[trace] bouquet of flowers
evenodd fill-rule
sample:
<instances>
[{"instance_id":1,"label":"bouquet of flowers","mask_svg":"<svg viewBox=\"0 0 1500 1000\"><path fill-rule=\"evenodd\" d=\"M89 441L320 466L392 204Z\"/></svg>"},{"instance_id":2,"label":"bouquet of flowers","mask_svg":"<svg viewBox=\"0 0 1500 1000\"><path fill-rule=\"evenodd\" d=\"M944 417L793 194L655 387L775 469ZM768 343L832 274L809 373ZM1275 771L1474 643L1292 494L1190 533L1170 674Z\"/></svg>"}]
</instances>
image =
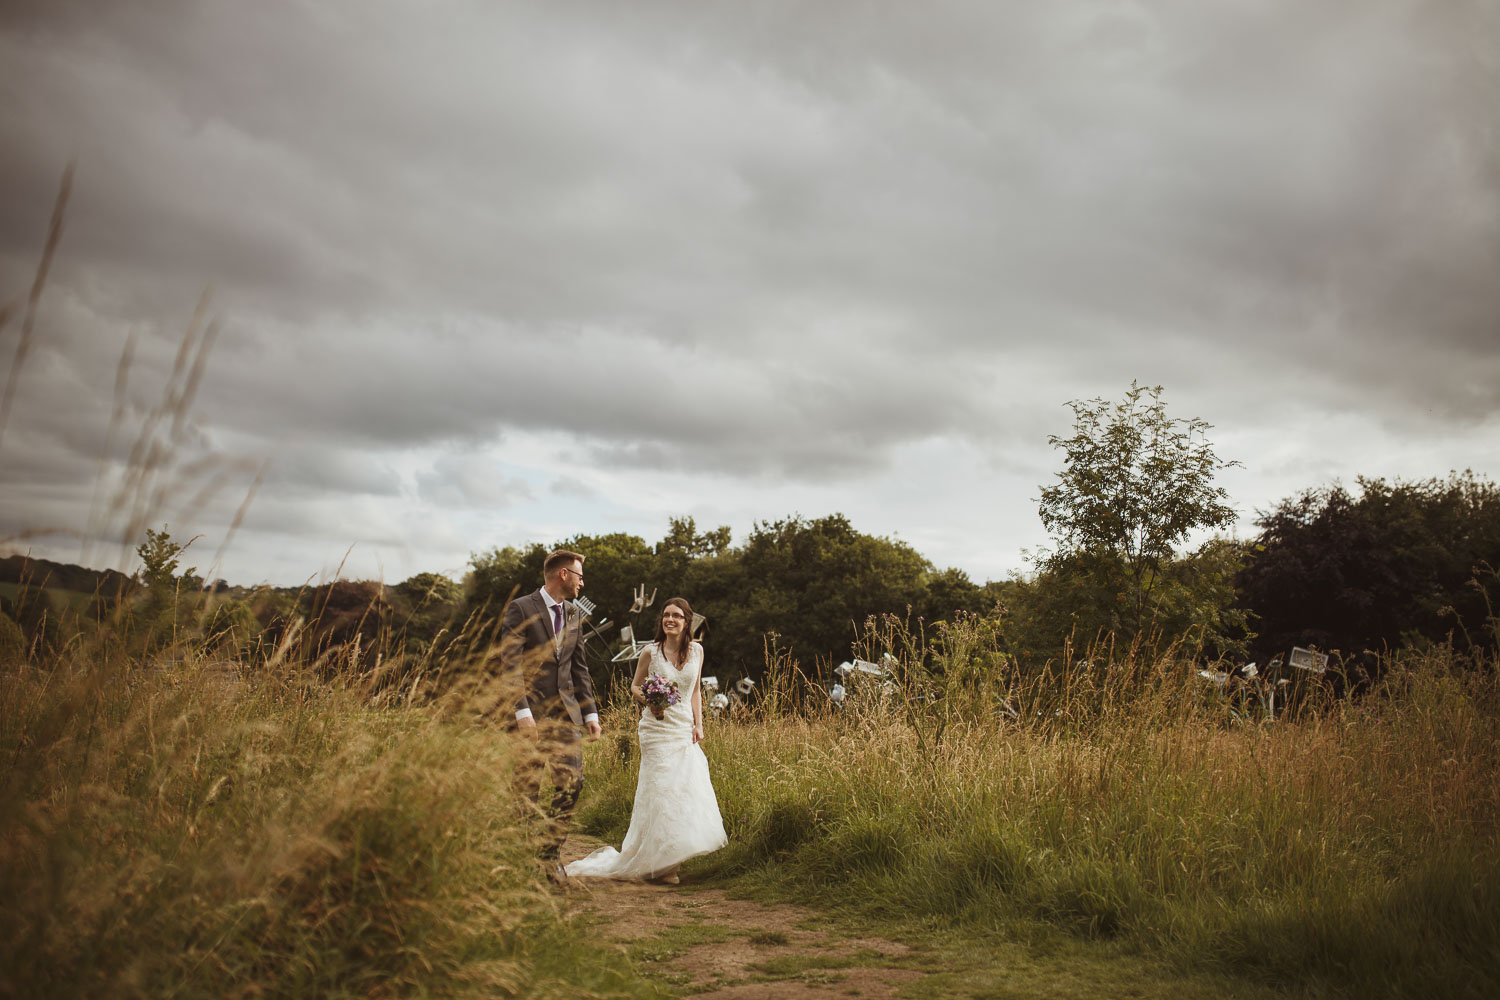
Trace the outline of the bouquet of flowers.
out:
<instances>
[{"instance_id":1,"label":"bouquet of flowers","mask_svg":"<svg viewBox=\"0 0 1500 1000\"><path fill-rule=\"evenodd\" d=\"M641 687L647 705L658 719L662 718L666 708L677 703L681 696L676 682L667 680L663 675L651 674Z\"/></svg>"}]
</instances>

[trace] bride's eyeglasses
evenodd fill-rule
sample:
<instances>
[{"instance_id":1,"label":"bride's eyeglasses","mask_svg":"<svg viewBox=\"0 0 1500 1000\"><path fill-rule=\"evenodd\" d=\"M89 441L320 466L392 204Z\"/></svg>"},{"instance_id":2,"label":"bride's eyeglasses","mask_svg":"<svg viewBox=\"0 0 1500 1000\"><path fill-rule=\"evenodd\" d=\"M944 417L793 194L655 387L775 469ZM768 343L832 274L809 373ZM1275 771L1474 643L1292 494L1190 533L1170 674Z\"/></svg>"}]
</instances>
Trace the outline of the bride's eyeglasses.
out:
<instances>
[{"instance_id":1,"label":"bride's eyeglasses","mask_svg":"<svg viewBox=\"0 0 1500 1000\"><path fill-rule=\"evenodd\" d=\"M662 620L671 620L686 621L686 616L673 612L662 614Z\"/></svg>"}]
</instances>

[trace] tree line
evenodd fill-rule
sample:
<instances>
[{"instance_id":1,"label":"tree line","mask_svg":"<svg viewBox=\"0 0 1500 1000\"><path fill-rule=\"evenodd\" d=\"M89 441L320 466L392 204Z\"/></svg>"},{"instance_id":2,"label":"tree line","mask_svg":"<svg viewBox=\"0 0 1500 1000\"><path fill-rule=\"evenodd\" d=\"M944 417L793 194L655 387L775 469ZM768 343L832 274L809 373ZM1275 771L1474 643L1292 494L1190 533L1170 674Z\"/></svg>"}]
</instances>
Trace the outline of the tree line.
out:
<instances>
[{"instance_id":1,"label":"tree line","mask_svg":"<svg viewBox=\"0 0 1500 1000\"><path fill-rule=\"evenodd\" d=\"M673 518L665 536L655 544L628 534L590 535L474 553L467 591L470 608L499 606L509 594L538 586L542 560L552 547L570 548L587 554L587 593L611 619L631 608L634 585L687 596L708 620L709 645L719 669L756 676L772 651L791 657L811 676L848 657L868 619L894 614L919 633L934 633L958 615L989 618L1013 662L1026 669L1107 647L1175 651L1208 661L1268 660L1298 645L1365 662L1397 648L1450 643L1461 654L1494 653L1500 644L1500 494L1495 484L1468 471L1412 482L1360 477L1352 490L1339 485L1309 488L1257 514L1257 534L1246 541L1221 534L1237 517L1215 475L1233 463L1217 456L1204 421L1169 416L1160 387L1132 385L1120 401L1075 400L1073 434L1050 439L1064 459L1055 481L1040 488L1039 515L1054 545L1034 558L1029 572L979 584L960 569L937 567L903 541L861 533L843 515L759 522L737 547L725 526L701 533L691 518Z\"/></svg>"},{"instance_id":2,"label":"tree line","mask_svg":"<svg viewBox=\"0 0 1500 1000\"><path fill-rule=\"evenodd\" d=\"M1054 482L1040 486L1039 515L1054 541L1023 574L978 584L959 568L939 568L902 540L860 532L842 513L758 522L738 545L725 525L702 530L691 517L674 517L656 542L629 533L587 534L475 552L463 582L426 572L395 585L345 580L301 589L210 586L178 564L183 549L166 530L148 532L137 553L143 565L131 579L54 566L47 570L57 580L94 582L95 594L72 605L74 614L117 625L126 607L131 641L146 648L193 636L231 651L276 644L294 627L309 644L394 652L416 663L492 626L508 598L540 586L542 561L553 548L570 548L586 554L586 597L597 605L592 650L601 683L607 688L622 625L650 639L661 600L681 594L704 616L712 669L731 678L760 675L769 654L795 660L814 678L849 656L869 620L894 614L919 636L963 615L985 618L1017 666L1037 666L1104 646L1172 647L1205 660L1266 659L1297 644L1352 658L1412 645L1450 644L1461 653L1493 652L1500 643L1500 493L1493 482L1468 472L1411 482L1373 478L1307 489L1258 514L1256 535L1247 541L1218 534L1236 515L1215 475L1231 463L1217 457L1203 421L1169 417L1160 388L1132 385L1120 401L1073 401L1074 433L1050 439L1063 458ZM0 588L0 642L15 646L58 642L65 609L32 583L38 566L12 557L3 566L19 581Z\"/></svg>"}]
</instances>

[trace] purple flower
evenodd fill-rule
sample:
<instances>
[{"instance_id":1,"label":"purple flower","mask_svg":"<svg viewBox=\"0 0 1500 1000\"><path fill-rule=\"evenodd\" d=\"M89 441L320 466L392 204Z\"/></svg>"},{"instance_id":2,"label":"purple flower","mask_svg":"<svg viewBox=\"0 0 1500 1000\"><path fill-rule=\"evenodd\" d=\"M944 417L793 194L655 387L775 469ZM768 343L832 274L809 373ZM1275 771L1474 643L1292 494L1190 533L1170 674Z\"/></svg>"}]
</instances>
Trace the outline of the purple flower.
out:
<instances>
[{"instance_id":1,"label":"purple flower","mask_svg":"<svg viewBox=\"0 0 1500 1000\"><path fill-rule=\"evenodd\" d=\"M680 694L676 682L669 681L661 675L652 674L642 686L642 692L648 706L657 709L663 709L677 703L680 699Z\"/></svg>"}]
</instances>

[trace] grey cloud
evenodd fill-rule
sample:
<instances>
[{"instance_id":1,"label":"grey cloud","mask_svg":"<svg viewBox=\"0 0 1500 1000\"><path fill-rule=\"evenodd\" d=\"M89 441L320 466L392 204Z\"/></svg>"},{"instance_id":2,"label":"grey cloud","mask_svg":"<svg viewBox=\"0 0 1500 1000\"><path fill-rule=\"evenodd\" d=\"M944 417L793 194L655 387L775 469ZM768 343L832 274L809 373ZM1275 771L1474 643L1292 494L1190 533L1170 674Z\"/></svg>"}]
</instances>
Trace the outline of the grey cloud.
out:
<instances>
[{"instance_id":1,"label":"grey cloud","mask_svg":"<svg viewBox=\"0 0 1500 1000\"><path fill-rule=\"evenodd\" d=\"M401 479L398 473L378 457L354 451L339 451L326 448L321 442L317 445L283 445L271 458L267 480L268 487L288 497L321 497L329 495L395 497L401 494Z\"/></svg>"},{"instance_id":2,"label":"grey cloud","mask_svg":"<svg viewBox=\"0 0 1500 1000\"><path fill-rule=\"evenodd\" d=\"M534 492L525 482L515 477L504 475L496 466L494 460L480 454L444 454L433 462L430 469L417 475L416 483L419 496L422 501L448 507L489 511L506 508L520 501L534 499Z\"/></svg>"},{"instance_id":3,"label":"grey cloud","mask_svg":"<svg viewBox=\"0 0 1500 1000\"><path fill-rule=\"evenodd\" d=\"M601 494L576 476L564 475L554 480L549 487L548 491L551 495L576 500L592 501L601 499Z\"/></svg>"},{"instance_id":4,"label":"grey cloud","mask_svg":"<svg viewBox=\"0 0 1500 1000\"><path fill-rule=\"evenodd\" d=\"M132 328L139 336L132 416L151 406L201 288L211 280L224 326L203 385L191 455L275 460L260 503L289 537L336 529L309 501L345 496L384 544L399 544L390 509L420 501L451 511L538 499L457 459L533 433L563 437L604 475L663 468L748 490L895 475L902 451L941 439L968 442L999 476L1030 476L1049 459L1044 435L1066 427L1065 399L1116 394L1132 379L1167 384L1175 404L1219 422L1272 419L1292 398L1359 415L1382 441L1411 441L1437 427L1470 434L1500 411L1500 149L1485 95L1494 93L1497 16L1479 4L1424 2L1210 6L1179 1L1077 5L913 4L730 6L376 3L318 10L225 2L98 5L25 1L0 12L0 122L15 154L0 160L0 302L29 283L62 165L78 158L77 183L27 385L29 438L9 430L0 457L38 490L15 514L63 502L98 459L119 348ZM81 398L73 412L41 415L35 399Z\"/></svg>"}]
</instances>

